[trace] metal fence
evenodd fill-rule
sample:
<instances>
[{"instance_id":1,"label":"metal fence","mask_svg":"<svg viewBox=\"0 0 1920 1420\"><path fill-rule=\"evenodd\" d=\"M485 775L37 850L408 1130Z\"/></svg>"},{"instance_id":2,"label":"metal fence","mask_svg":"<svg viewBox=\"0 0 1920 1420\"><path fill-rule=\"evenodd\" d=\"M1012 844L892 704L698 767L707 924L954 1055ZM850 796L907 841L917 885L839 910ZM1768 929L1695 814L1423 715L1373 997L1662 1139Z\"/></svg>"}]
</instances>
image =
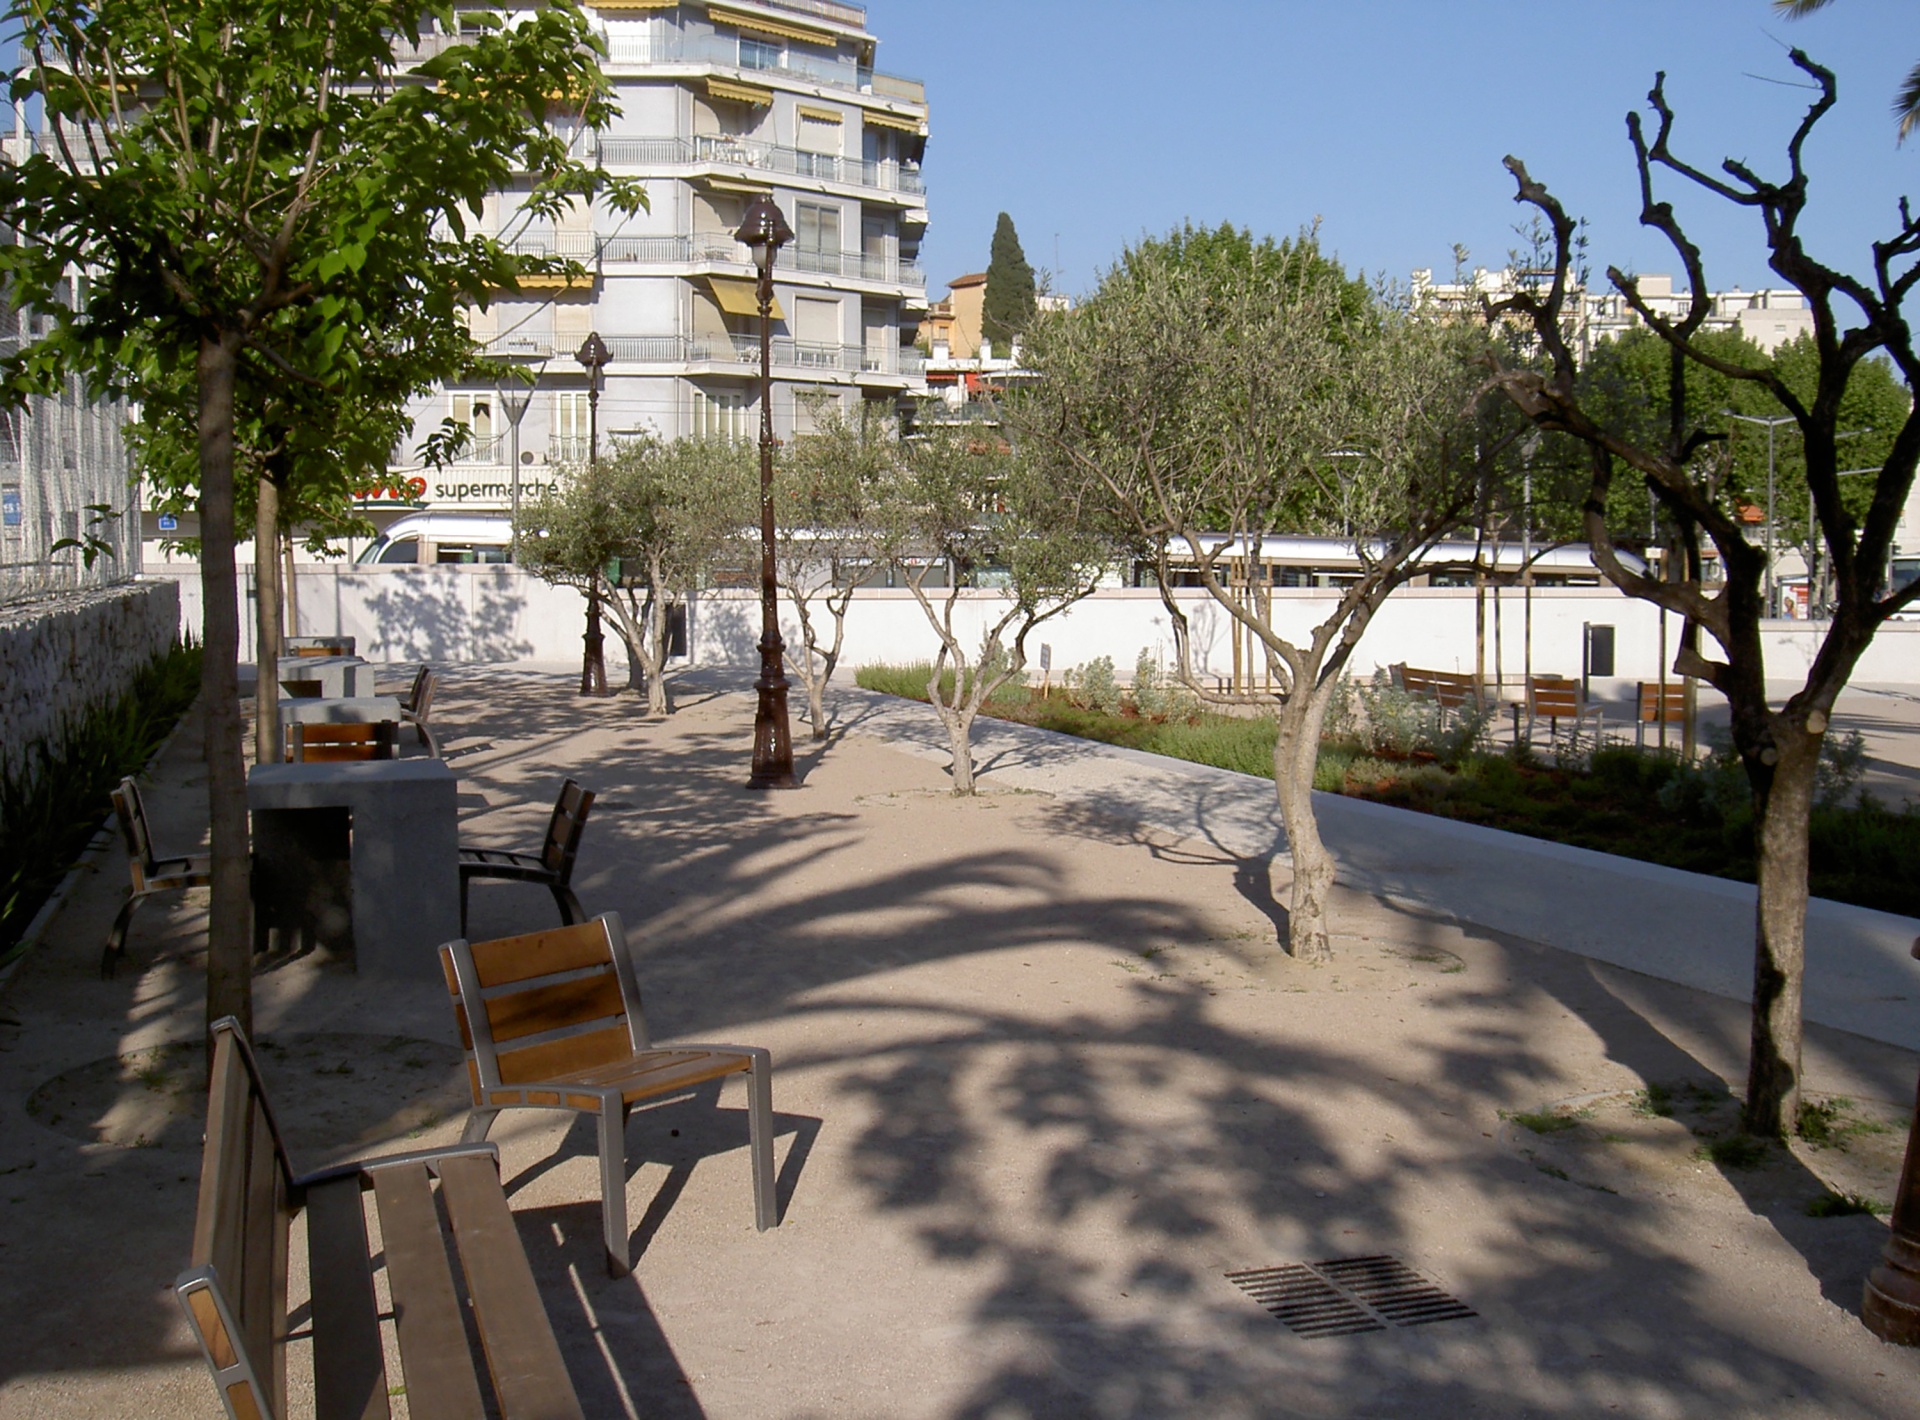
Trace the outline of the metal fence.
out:
<instances>
[{"instance_id":1,"label":"metal fence","mask_svg":"<svg viewBox=\"0 0 1920 1420\"><path fill-rule=\"evenodd\" d=\"M90 401L80 380L70 379L56 397L30 397L21 408L0 409L0 601L14 601L52 591L104 586L132 579L140 570L140 516L123 435L129 412L123 403ZM28 317L0 304L0 356L33 334Z\"/></svg>"}]
</instances>

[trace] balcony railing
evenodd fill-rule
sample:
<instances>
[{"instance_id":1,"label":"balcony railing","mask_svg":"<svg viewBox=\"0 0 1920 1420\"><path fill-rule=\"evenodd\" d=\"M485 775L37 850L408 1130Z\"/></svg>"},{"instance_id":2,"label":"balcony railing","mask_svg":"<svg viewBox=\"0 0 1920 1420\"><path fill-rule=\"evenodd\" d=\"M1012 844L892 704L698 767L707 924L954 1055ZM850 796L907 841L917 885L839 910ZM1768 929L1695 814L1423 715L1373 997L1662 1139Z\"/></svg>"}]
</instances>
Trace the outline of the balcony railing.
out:
<instances>
[{"instance_id":1,"label":"balcony railing","mask_svg":"<svg viewBox=\"0 0 1920 1420\"><path fill-rule=\"evenodd\" d=\"M727 233L705 233L688 236L607 237L600 241L599 253L602 263L671 265L707 261L749 265L747 250ZM892 257L853 252L794 250L781 259L793 272L839 276L871 282L925 288L925 271L915 263Z\"/></svg>"},{"instance_id":2,"label":"balcony railing","mask_svg":"<svg viewBox=\"0 0 1920 1420\"><path fill-rule=\"evenodd\" d=\"M925 104L925 85L919 80L879 73L859 65L854 59L796 54L782 46L732 35L636 35L616 34L609 37L609 62L614 65L685 64L710 64L749 73L791 78L807 83Z\"/></svg>"},{"instance_id":3,"label":"balcony railing","mask_svg":"<svg viewBox=\"0 0 1920 1420\"><path fill-rule=\"evenodd\" d=\"M925 181L917 169L894 162L875 162L783 146L745 138L699 135L692 137L602 137L597 150L602 162L614 167L653 167L710 164L812 179L916 196L925 193Z\"/></svg>"},{"instance_id":4,"label":"balcony railing","mask_svg":"<svg viewBox=\"0 0 1920 1420\"><path fill-rule=\"evenodd\" d=\"M615 364L725 364L757 371L760 358L759 334L696 336L666 335L601 335ZM831 343L805 342L782 336L771 341L772 362L776 368L827 372L916 376L924 370L924 356L910 348L892 350Z\"/></svg>"},{"instance_id":5,"label":"balcony railing","mask_svg":"<svg viewBox=\"0 0 1920 1420\"><path fill-rule=\"evenodd\" d=\"M583 435L568 436L554 435L548 439L548 461L558 463L584 463L590 457L589 438Z\"/></svg>"},{"instance_id":6,"label":"balcony railing","mask_svg":"<svg viewBox=\"0 0 1920 1420\"><path fill-rule=\"evenodd\" d=\"M597 249L596 235L589 230L534 230L526 231L504 242L504 246L515 255L549 258L567 258L584 262L594 259Z\"/></svg>"}]
</instances>

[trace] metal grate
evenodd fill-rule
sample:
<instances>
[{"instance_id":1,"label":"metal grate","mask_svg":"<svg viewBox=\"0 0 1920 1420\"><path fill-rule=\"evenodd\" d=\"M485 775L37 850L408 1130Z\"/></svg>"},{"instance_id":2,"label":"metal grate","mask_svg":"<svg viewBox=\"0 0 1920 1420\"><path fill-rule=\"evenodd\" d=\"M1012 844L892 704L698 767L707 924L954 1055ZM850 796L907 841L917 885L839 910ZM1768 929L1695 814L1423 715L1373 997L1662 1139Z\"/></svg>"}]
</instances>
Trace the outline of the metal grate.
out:
<instances>
[{"instance_id":1,"label":"metal grate","mask_svg":"<svg viewBox=\"0 0 1920 1420\"><path fill-rule=\"evenodd\" d=\"M1227 1277L1296 1334L1311 1337L1348 1335L1474 1317L1477 1313L1392 1256L1378 1255L1227 1273Z\"/></svg>"}]
</instances>

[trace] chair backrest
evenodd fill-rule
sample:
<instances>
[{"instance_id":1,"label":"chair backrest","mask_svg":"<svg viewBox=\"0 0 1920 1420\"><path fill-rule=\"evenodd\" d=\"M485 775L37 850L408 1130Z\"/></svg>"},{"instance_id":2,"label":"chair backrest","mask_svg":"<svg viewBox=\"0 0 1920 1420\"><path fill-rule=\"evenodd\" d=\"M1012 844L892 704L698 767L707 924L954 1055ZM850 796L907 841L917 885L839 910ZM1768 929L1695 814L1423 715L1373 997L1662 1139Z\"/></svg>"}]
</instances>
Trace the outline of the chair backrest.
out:
<instances>
[{"instance_id":1,"label":"chair backrest","mask_svg":"<svg viewBox=\"0 0 1920 1420\"><path fill-rule=\"evenodd\" d=\"M368 723L292 723L287 728L287 760L294 762L325 762L382 760L396 758L398 752L397 725L393 720Z\"/></svg>"},{"instance_id":2,"label":"chair backrest","mask_svg":"<svg viewBox=\"0 0 1920 1420\"><path fill-rule=\"evenodd\" d=\"M435 676L430 667L422 665L417 672L413 682L402 704L404 710L416 719L425 720L429 714L435 686Z\"/></svg>"},{"instance_id":3,"label":"chair backrest","mask_svg":"<svg viewBox=\"0 0 1920 1420\"><path fill-rule=\"evenodd\" d=\"M1685 720L1685 681L1666 683L1664 687L1658 682L1638 682L1638 721L1643 724L1679 723Z\"/></svg>"},{"instance_id":4,"label":"chair backrest","mask_svg":"<svg viewBox=\"0 0 1920 1420\"><path fill-rule=\"evenodd\" d=\"M284 638L283 647L286 654L303 657L327 657L339 655L351 655L355 654L356 638L351 636L308 636Z\"/></svg>"},{"instance_id":5,"label":"chair backrest","mask_svg":"<svg viewBox=\"0 0 1920 1420\"><path fill-rule=\"evenodd\" d=\"M542 1081L563 1074L624 1060L651 1045L620 918L611 911L583 924L486 942L455 941L442 946L439 953L476 1092Z\"/></svg>"},{"instance_id":6,"label":"chair backrest","mask_svg":"<svg viewBox=\"0 0 1920 1420\"><path fill-rule=\"evenodd\" d=\"M284 1351L289 1223L293 1209L292 1171L253 1058L236 1020L227 1016L211 1027L214 1046L205 1141L190 1267L178 1277L174 1288L233 1414L277 1417L285 1415Z\"/></svg>"},{"instance_id":7,"label":"chair backrest","mask_svg":"<svg viewBox=\"0 0 1920 1420\"><path fill-rule=\"evenodd\" d=\"M550 819L541 853L542 866L557 874L560 883L569 884L584 827L596 794L584 789L575 781L569 778L564 782Z\"/></svg>"},{"instance_id":8,"label":"chair backrest","mask_svg":"<svg viewBox=\"0 0 1920 1420\"><path fill-rule=\"evenodd\" d=\"M128 853L136 891L142 890L156 869L156 860L142 798L133 777L124 777L110 795L123 842Z\"/></svg>"},{"instance_id":9,"label":"chair backrest","mask_svg":"<svg viewBox=\"0 0 1920 1420\"><path fill-rule=\"evenodd\" d=\"M1539 675L1527 678L1529 714L1549 718L1574 717L1579 709L1579 683L1571 678Z\"/></svg>"}]
</instances>

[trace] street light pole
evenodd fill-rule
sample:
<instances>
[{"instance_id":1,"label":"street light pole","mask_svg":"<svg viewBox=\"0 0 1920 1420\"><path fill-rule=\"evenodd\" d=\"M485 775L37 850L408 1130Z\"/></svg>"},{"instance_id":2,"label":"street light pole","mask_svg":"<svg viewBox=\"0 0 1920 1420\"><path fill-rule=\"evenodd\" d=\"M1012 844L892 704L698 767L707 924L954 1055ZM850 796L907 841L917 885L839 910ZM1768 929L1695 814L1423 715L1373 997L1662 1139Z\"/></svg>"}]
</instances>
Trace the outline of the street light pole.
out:
<instances>
[{"instance_id":1,"label":"street light pole","mask_svg":"<svg viewBox=\"0 0 1920 1420\"><path fill-rule=\"evenodd\" d=\"M1723 411L1727 417L1738 421L1764 425L1768 432L1768 464L1765 543L1764 603L1767 617L1777 617L1774 558L1775 554L1774 515L1775 487L1775 427L1782 423L1794 422L1794 416L1749 416Z\"/></svg>"},{"instance_id":2,"label":"street light pole","mask_svg":"<svg viewBox=\"0 0 1920 1420\"><path fill-rule=\"evenodd\" d=\"M604 697L607 693L598 591L600 571L596 568L589 578L587 628L584 638L585 648L579 694ZM590 434L589 457L589 477L597 473L597 411L601 372L613 357L597 333L591 331L576 354L576 359L589 373Z\"/></svg>"},{"instance_id":3,"label":"street light pole","mask_svg":"<svg viewBox=\"0 0 1920 1420\"><path fill-rule=\"evenodd\" d=\"M735 237L751 250L758 272L757 294L761 326L760 372L761 598L762 605L761 674L756 684L757 700L749 789L795 788L787 699L788 682L784 672L784 645L778 628L772 490L774 437L771 404L771 337L774 263L778 249L794 236L778 207L768 194L754 196Z\"/></svg>"},{"instance_id":4,"label":"street light pole","mask_svg":"<svg viewBox=\"0 0 1920 1420\"><path fill-rule=\"evenodd\" d=\"M520 432L522 420L528 410L545 361L534 372L532 385L523 386L510 382L496 387L496 398L509 420L511 437L510 444L511 465L510 488L512 527L510 538L510 556L515 565L519 563L519 537L521 505L521 465Z\"/></svg>"}]
</instances>

